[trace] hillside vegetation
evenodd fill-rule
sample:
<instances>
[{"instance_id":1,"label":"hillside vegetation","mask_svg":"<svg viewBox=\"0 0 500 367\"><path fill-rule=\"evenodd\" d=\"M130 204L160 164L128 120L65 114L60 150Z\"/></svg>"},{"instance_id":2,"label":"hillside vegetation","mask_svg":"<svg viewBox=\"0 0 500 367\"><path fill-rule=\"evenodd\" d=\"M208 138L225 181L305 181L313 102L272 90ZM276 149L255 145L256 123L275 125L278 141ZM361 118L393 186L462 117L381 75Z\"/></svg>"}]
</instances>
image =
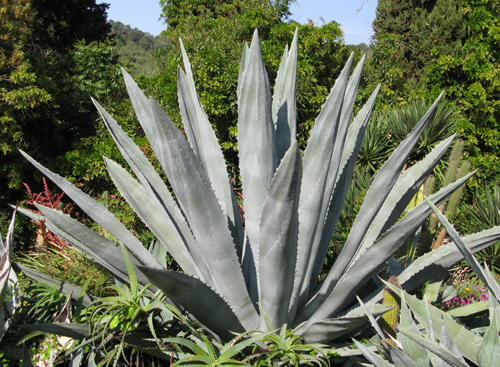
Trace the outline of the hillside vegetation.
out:
<instances>
[{"instance_id":1,"label":"hillside vegetation","mask_svg":"<svg viewBox=\"0 0 500 367\"><path fill-rule=\"evenodd\" d=\"M129 25L125 25L118 21L108 20L111 27L111 32L115 36L117 51L120 56L120 63L133 67L133 74L138 75L145 75L149 76L154 74L156 69L154 60L152 56L155 50L164 50L169 48L169 43L166 37L158 36L154 36L137 28L133 28Z\"/></svg>"}]
</instances>

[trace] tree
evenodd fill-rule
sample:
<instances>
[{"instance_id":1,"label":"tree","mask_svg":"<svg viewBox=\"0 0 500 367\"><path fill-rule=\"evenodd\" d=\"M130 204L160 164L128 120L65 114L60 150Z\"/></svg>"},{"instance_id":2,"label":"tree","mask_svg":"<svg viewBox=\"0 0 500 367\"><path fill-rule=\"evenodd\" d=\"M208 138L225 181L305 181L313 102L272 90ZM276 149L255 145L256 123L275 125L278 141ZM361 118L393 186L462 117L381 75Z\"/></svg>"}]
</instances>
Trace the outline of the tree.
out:
<instances>
[{"instance_id":1,"label":"tree","mask_svg":"<svg viewBox=\"0 0 500 367\"><path fill-rule=\"evenodd\" d=\"M31 29L34 19L34 15L29 0L2 0L2 10L0 14L0 33L0 119L1 123L0 138L1 153L0 158L0 174L2 178L2 198L9 198L8 189L20 187L22 179L21 168L18 161L13 160L13 155L17 155L17 148L29 148L30 142L26 135L28 129L35 130L34 126L28 121L36 115L36 109L53 102L52 97L40 83L40 78L32 71L32 64L26 54L27 45L31 35Z\"/></svg>"},{"instance_id":2,"label":"tree","mask_svg":"<svg viewBox=\"0 0 500 367\"><path fill-rule=\"evenodd\" d=\"M441 49L436 48L432 49L432 61L427 69L428 74L426 82L432 94L436 94L438 90L446 89L447 98L455 101L466 119L459 126L460 132L467 137L467 152L474 168L481 168L479 177L494 185L498 185L500 181L500 166L498 155L500 148L500 9L496 0L467 0L462 3L461 12L466 25L467 32L462 42L461 52L453 53L445 52Z\"/></svg>"},{"instance_id":3,"label":"tree","mask_svg":"<svg viewBox=\"0 0 500 367\"><path fill-rule=\"evenodd\" d=\"M33 10L36 14L32 33L32 42L42 48L49 48L60 52L68 49L79 40L84 40L89 43L95 41L102 41L106 39L111 29L111 25L107 23L107 15L106 11L109 6L107 3L96 4L96 0L66 0L62 1L54 0L31 0Z\"/></svg>"},{"instance_id":4,"label":"tree","mask_svg":"<svg viewBox=\"0 0 500 367\"><path fill-rule=\"evenodd\" d=\"M500 147L500 116L498 108L500 104L500 60L500 11L496 0L410 0L406 1L380 0L377 9L377 17L374 23L375 34L372 46L374 50L368 71L371 85L381 80L384 84L381 93L381 104L398 104L409 99L421 98L434 99L442 90L446 90L446 99L456 105L464 118L458 126L458 130L467 141L466 154L474 168L482 168L475 180L500 180L500 166L497 155Z\"/></svg>"},{"instance_id":5,"label":"tree","mask_svg":"<svg viewBox=\"0 0 500 367\"><path fill-rule=\"evenodd\" d=\"M90 138L102 133L97 113L90 100L89 94L96 96L105 105L127 117L130 109L119 105L125 100L126 93L121 77L115 48L110 41L104 41L108 36L109 26L106 22L106 5L96 5L95 0L69 3L59 4L55 1L29 0L2 0L2 10L0 14L0 117L1 121L0 132L0 222L11 216L7 204L16 204L25 198L24 181L35 191L42 189L29 164L16 151L21 149L54 167L62 168L62 173L87 183L94 179L102 183L102 177L90 174L85 177L77 177L82 166L92 162L89 151L96 155L96 147L104 147L97 144L87 144ZM99 171L99 167L89 164L86 173ZM86 152L74 153L77 148L87 148ZM82 38L93 42L76 41Z\"/></svg>"},{"instance_id":6,"label":"tree","mask_svg":"<svg viewBox=\"0 0 500 367\"><path fill-rule=\"evenodd\" d=\"M466 36L466 30L461 9L461 0L410 0L404 1L380 0L377 7L377 16L373 23L375 33L373 37L373 54L370 72L373 83L383 82L382 93L391 103L404 101L419 94L416 90L422 89L426 72L426 67L431 59L433 52L443 53L456 56L460 55L463 41Z\"/></svg>"}]
</instances>

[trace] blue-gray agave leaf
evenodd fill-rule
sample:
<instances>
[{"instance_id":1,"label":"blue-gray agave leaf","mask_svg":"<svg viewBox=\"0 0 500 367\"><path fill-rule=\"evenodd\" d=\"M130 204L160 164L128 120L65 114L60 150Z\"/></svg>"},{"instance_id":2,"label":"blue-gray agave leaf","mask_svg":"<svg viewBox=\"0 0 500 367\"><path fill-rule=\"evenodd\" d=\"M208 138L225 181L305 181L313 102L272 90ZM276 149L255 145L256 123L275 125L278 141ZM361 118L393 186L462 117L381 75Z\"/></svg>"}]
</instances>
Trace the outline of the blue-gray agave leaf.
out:
<instances>
[{"instance_id":1,"label":"blue-gray agave leaf","mask_svg":"<svg viewBox=\"0 0 500 367\"><path fill-rule=\"evenodd\" d=\"M458 347L461 354L472 361L477 364L477 355L481 341L481 337L475 334L457 322L448 314L429 304L428 309L430 312L434 330L437 335L441 335L441 327L444 323L449 334L452 339ZM408 305L417 319L424 327L428 328L427 319L427 313L426 306L422 300L420 300L414 296L405 293L405 300ZM403 291L389 283L384 282L392 291L401 296ZM408 332L400 331L413 340L418 343L419 341L411 337ZM424 347L428 348L425 344Z\"/></svg>"},{"instance_id":2,"label":"blue-gray agave leaf","mask_svg":"<svg viewBox=\"0 0 500 367\"><path fill-rule=\"evenodd\" d=\"M318 277L338 220L340 216L349 185L348 177L352 177L356 159L360 149L364 132L373 108L379 88L378 86L350 125L349 123L362 73L364 61L364 56L356 67L349 79L346 89L340 118L339 129L337 133L337 139L341 144L336 143L333 150L324 194L321 205L320 220L323 224L316 227L317 232L311 245L311 255L302 287L302 293L308 293L309 298L312 294L313 286Z\"/></svg>"},{"instance_id":3,"label":"blue-gray agave leaf","mask_svg":"<svg viewBox=\"0 0 500 367\"><path fill-rule=\"evenodd\" d=\"M277 155L278 161L282 159L285 153L296 138L297 130L296 93L297 71L298 28L296 28L294 36L288 52L288 45L284 52L275 82L272 104L272 116L276 132L276 143Z\"/></svg>"},{"instance_id":4,"label":"blue-gray agave leaf","mask_svg":"<svg viewBox=\"0 0 500 367\"><path fill-rule=\"evenodd\" d=\"M230 228L236 243L238 251L241 257L241 249L243 242L243 227L239 211L231 184L229 180L225 162L218 140L205 112L198 98L190 63L181 39L180 41L182 54L185 71L178 67L178 88L179 102L183 125L185 129L188 139L195 153L199 158L210 180L215 193L221 205L223 212L228 216Z\"/></svg>"},{"instance_id":5,"label":"blue-gray agave leaf","mask_svg":"<svg viewBox=\"0 0 500 367\"><path fill-rule=\"evenodd\" d=\"M348 268L341 278L335 285L334 289L330 291L328 281L331 274L328 274L319 291L311 299L297 318L296 323L301 323L307 320L309 321L303 326L304 330L312 324L322 319L334 316L340 311L342 306L371 276L406 240L420 226L424 219L431 215L431 210L425 202L422 202L382 236L376 243L376 246L372 246L360 257L355 265ZM448 186L430 197L438 203L443 202L451 192L465 182L468 177L464 178Z\"/></svg>"},{"instance_id":6,"label":"blue-gray agave leaf","mask_svg":"<svg viewBox=\"0 0 500 367\"><path fill-rule=\"evenodd\" d=\"M137 177L141 182L160 211L165 225L173 235L169 240L173 247L185 246L195 260L198 267L209 282L210 276L199 250L198 245L184 217L167 187L152 165L140 149L111 116L95 101L93 101L99 112L106 126L110 132L121 153ZM142 115L141 119L145 119L147 113L151 118L151 112L149 106L149 100L145 98L142 92L128 74L123 70L124 78L132 100L136 107L136 111L140 111ZM147 107L147 111L143 109Z\"/></svg>"},{"instance_id":7,"label":"blue-gray agave leaf","mask_svg":"<svg viewBox=\"0 0 500 367\"><path fill-rule=\"evenodd\" d=\"M151 104L156 132L155 136L158 148L157 156L166 174L197 241L201 251L204 255L212 276L214 287L234 308L236 314L246 328L250 329L257 326L258 318L257 313L250 300L232 236L225 216L199 160L182 134L155 101L151 98Z\"/></svg>"},{"instance_id":8,"label":"blue-gray agave leaf","mask_svg":"<svg viewBox=\"0 0 500 367\"><path fill-rule=\"evenodd\" d=\"M262 208L268 189L277 167L276 136L271 114L271 93L267 74L262 57L257 29L255 31L251 45L247 53L243 71L240 70L241 76L241 83L239 87L238 106L238 140L239 162L245 211L245 229L246 243L244 263L245 274L250 285L250 293L254 302L258 301L258 272L256 268L259 261L258 246Z\"/></svg>"},{"instance_id":9,"label":"blue-gray agave leaf","mask_svg":"<svg viewBox=\"0 0 500 367\"><path fill-rule=\"evenodd\" d=\"M362 353L374 366L379 367L395 367L391 363L384 359L380 356L374 352L370 350L365 346L354 339L352 339L356 346Z\"/></svg>"},{"instance_id":10,"label":"blue-gray agave leaf","mask_svg":"<svg viewBox=\"0 0 500 367\"><path fill-rule=\"evenodd\" d=\"M156 285L177 303L181 305L199 321L213 332L220 336L226 340L231 340L234 336L230 331L237 332L244 332L245 329L235 313L220 294L208 286L203 282L195 278L176 271L159 270L140 266L140 270L148 277L151 282Z\"/></svg>"},{"instance_id":11,"label":"blue-gray agave leaf","mask_svg":"<svg viewBox=\"0 0 500 367\"><path fill-rule=\"evenodd\" d=\"M443 93L441 94L429 110L398 147L389 158L376 176L369 189L353 224L347 240L342 249L336 261L334 266L328 275L327 283L330 290L334 288L336 283L359 251L363 239L372 223L397 180L406 162L407 158L411 152L423 130L432 117L442 97ZM324 296L330 292L325 292Z\"/></svg>"},{"instance_id":12,"label":"blue-gray agave leaf","mask_svg":"<svg viewBox=\"0 0 500 367\"><path fill-rule=\"evenodd\" d=\"M418 258L409 266L403 270L398 279L402 288L409 292L414 290L421 285L425 283L428 279L440 274L465 258L456 247L450 244L446 246L442 246ZM485 230L475 234L462 238L468 249L474 253L492 245L500 239L500 227L498 226L491 229Z\"/></svg>"},{"instance_id":13,"label":"blue-gray agave leaf","mask_svg":"<svg viewBox=\"0 0 500 367\"><path fill-rule=\"evenodd\" d=\"M473 269L476 274L483 282L488 288L491 296L492 294L500 303L500 287L496 281L490 282L484 270L479 263L475 257L465 245L456 231L448 220L446 216L431 202L430 202L428 198L424 198L432 209L440 221L455 244L469 264Z\"/></svg>"},{"instance_id":14,"label":"blue-gray agave leaf","mask_svg":"<svg viewBox=\"0 0 500 367\"><path fill-rule=\"evenodd\" d=\"M76 220L65 214L60 211L36 204L45 219L45 223L48 229L66 241L79 249L91 257L95 261L116 276L122 282L129 283L128 271L124 262L122 252L115 242L97 233ZM138 271L137 274L138 282L144 286L149 283L146 277ZM136 267L142 263L134 256L131 257L132 264ZM32 213L26 210L26 215L32 218L35 218Z\"/></svg>"},{"instance_id":15,"label":"blue-gray agave leaf","mask_svg":"<svg viewBox=\"0 0 500 367\"><path fill-rule=\"evenodd\" d=\"M428 354L426 348L415 342L411 339L407 337L403 334L404 335L398 335L398 339L401 343L406 354L415 362L417 366L422 367L429 367L429 359ZM417 335L421 335L419 329L415 323L407 306L405 300L404 293L402 293L401 304L401 309L400 318L399 329L411 332Z\"/></svg>"},{"instance_id":16,"label":"blue-gray agave leaf","mask_svg":"<svg viewBox=\"0 0 500 367\"><path fill-rule=\"evenodd\" d=\"M272 181L262 209L261 230L259 238L259 249L260 297L260 305L263 311L260 319L261 331L266 329L266 321L263 315L267 315L272 326L272 331L280 327L287 322L289 304L292 293L295 276L295 270L297 250L298 224L298 208L301 178L302 176L300 151L296 140L294 140L281 162ZM280 218L280 224L276 225L275 218Z\"/></svg>"},{"instance_id":17,"label":"blue-gray agave leaf","mask_svg":"<svg viewBox=\"0 0 500 367\"><path fill-rule=\"evenodd\" d=\"M500 360L500 344L498 335L497 320L497 313L498 312L494 311L492 319L488 328L479 347L478 358L479 365L482 367L495 367Z\"/></svg>"},{"instance_id":18,"label":"blue-gray agave leaf","mask_svg":"<svg viewBox=\"0 0 500 367\"><path fill-rule=\"evenodd\" d=\"M178 237L178 233L169 226L165 226L165 221L160 210L148 194L147 190L139 183L124 169L115 162L106 158L104 158L107 169L114 183L120 192L136 213L151 230L159 240L162 245L165 246L186 274L190 275L194 275L202 279L206 282L210 282L211 278L205 279L183 242L175 241Z\"/></svg>"},{"instance_id":19,"label":"blue-gray agave leaf","mask_svg":"<svg viewBox=\"0 0 500 367\"><path fill-rule=\"evenodd\" d=\"M447 349L434 342L431 341L419 335L417 335L411 332L402 330L401 333L411 339L415 342L418 343L426 348L453 367L466 367L469 365L464 362L456 355Z\"/></svg>"},{"instance_id":20,"label":"blue-gray agave leaf","mask_svg":"<svg viewBox=\"0 0 500 367\"><path fill-rule=\"evenodd\" d=\"M381 207L366 234L356 255L351 262L353 265L365 250L369 247L398 220L410 201L415 195L425 180L439 162L446 152L456 136L452 135L440 143L423 159L400 175L390 192L387 199Z\"/></svg>"},{"instance_id":21,"label":"blue-gray agave leaf","mask_svg":"<svg viewBox=\"0 0 500 367\"><path fill-rule=\"evenodd\" d=\"M327 195L327 186L331 161L338 157L333 157L334 148L336 144L344 144L340 141L336 141L344 97L349 77L349 73L353 58L351 55L330 93L312 129L307 147L304 152L303 163L303 176L299 206L299 214L300 218L296 276L298 281L295 285L292 310L304 305L309 294L309 289L303 291L303 285L309 260L312 255L312 245L318 232L317 227L321 228L324 221L322 214L326 212L326 208L322 208L324 195ZM332 176L336 177L338 167L333 167Z\"/></svg>"},{"instance_id":22,"label":"blue-gray agave leaf","mask_svg":"<svg viewBox=\"0 0 500 367\"><path fill-rule=\"evenodd\" d=\"M396 367L421 367L416 363L407 355L404 352L397 348L389 344L388 345L389 352L391 359Z\"/></svg>"},{"instance_id":23,"label":"blue-gray agave leaf","mask_svg":"<svg viewBox=\"0 0 500 367\"><path fill-rule=\"evenodd\" d=\"M367 315L358 308L352 312L345 316L337 318L325 319L317 322L307 328L301 336L305 338L309 342L317 342L321 343L330 341L356 330L369 321ZM391 309L390 307L379 304L373 303L366 305L370 312L374 317L378 317Z\"/></svg>"}]
</instances>

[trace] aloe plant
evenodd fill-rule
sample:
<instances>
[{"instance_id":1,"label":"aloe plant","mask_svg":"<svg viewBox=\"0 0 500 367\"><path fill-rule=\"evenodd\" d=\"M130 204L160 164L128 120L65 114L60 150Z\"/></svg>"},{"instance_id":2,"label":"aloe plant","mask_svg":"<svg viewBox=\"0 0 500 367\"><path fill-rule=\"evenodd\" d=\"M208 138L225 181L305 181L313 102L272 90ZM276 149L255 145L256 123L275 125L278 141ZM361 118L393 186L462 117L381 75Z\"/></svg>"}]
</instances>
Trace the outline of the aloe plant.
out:
<instances>
[{"instance_id":1,"label":"aloe plant","mask_svg":"<svg viewBox=\"0 0 500 367\"><path fill-rule=\"evenodd\" d=\"M124 77L133 106L140 122L175 194L175 199L150 162L110 115L94 100L103 120L137 179L113 161L104 158L110 175L123 196L182 268L182 272L165 270L158 257L151 253L105 208L64 179L42 166L26 154L22 154L66 193L83 210L130 251L138 283L144 286L150 282L165 292L173 302L181 306L209 330L224 340L231 340L234 334L253 330L270 331L288 324L309 343L329 341L358 328L368 320L364 313L352 308L354 293L369 294L373 289L362 288L432 212L424 201L400 219L409 202L453 141L451 137L438 144L423 160L401 174L407 160L420 135L438 106L441 96L386 162L372 182L345 244L331 269L321 283L316 282L341 211L379 86L351 123L351 117L363 66L364 57L348 77L354 60L352 55L337 80L315 123L306 149L301 153L296 138L297 33L284 53L272 96L260 48L257 30L250 45L245 45L241 61L238 90L238 149L245 215L244 227L219 144L198 98L188 57L181 44L184 69L178 67L178 96L186 138L152 97L147 98L125 71ZM130 281L120 250L115 243L58 211L38 206L44 217L47 228L88 254L122 281ZM458 251L443 245L431 258L422 256L420 266L407 267L401 286L411 288L423 283L444 264L453 263L463 258ZM475 252L500 239L499 227L466 240ZM470 174L430 196L437 206L468 179ZM387 307L370 303L369 307L377 315L387 311ZM368 297L376 300L378 292ZM33 218L33 213L22 211Z\"/></svg>"}]
</instances>

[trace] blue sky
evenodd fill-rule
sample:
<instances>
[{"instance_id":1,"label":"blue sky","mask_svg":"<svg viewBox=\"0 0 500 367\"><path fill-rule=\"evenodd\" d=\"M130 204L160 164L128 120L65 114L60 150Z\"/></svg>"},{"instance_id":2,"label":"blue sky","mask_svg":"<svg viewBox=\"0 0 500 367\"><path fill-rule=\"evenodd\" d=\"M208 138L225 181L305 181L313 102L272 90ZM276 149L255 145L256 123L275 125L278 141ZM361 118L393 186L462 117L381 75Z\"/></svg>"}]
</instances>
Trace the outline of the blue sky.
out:
<instances>
[{"instance_id":1,"label":"blue sky","mask_svg":"<svg viewBox=\"0 0 500 367\"><path fill-rule=\"evenodd\" d=\"M358 44L362 42L369 44L372 33L371 23L375 17L375 11L377 4L377 0L355 0L351 1L339 0L298 0L298 4L292 5L291 9L293 14L292 19L299 21L301 23L307 23L309 19L313 19L316 25L321 24L320 16L327 22L334 20L340 23L345 35L346 44ZM149 33L153 35L157 35L166 28L166 25L158 19L161 12L161 8L158 0L103 0L110 5L108 12L108 19L121 22Z\"/></svg>"}]
</instances>

